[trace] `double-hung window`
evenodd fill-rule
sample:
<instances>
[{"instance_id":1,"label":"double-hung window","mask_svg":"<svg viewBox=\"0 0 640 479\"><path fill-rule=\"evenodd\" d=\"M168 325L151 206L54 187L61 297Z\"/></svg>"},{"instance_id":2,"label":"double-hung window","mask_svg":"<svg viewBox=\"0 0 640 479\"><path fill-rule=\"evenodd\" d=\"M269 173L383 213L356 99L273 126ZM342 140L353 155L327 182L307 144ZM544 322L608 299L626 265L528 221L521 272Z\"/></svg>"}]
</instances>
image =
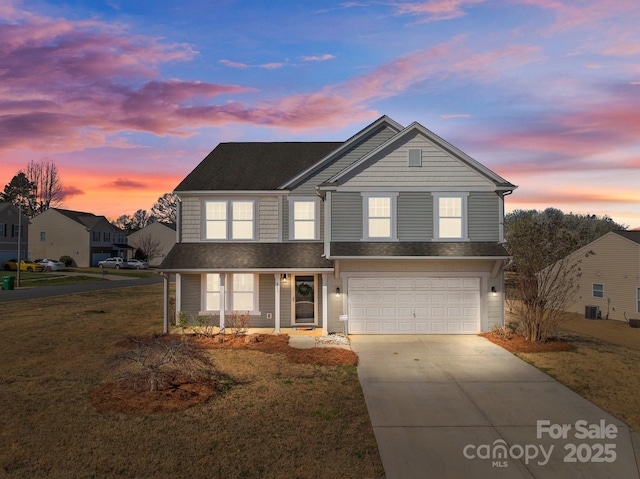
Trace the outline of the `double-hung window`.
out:
<instances>
[{"instance_id":1,"label":"double-hung window","mask_svg":"<svg viewBox=\"0 0 640 479\"><path fill-rule=\"evenodd\" d=\"M318 204L316 200L302 199L292 199L290 205L290 238L294 240L316 240L318 235L317 221L318 211Z\"/></svg>"},{"instance_id":2,"label":"double-hung window","mask_svg":"<svg viewBox=\"0 0 640 479\"><path fill-rule=\"evenodd\" d=\"M604 285L602 284L598 284L594 283L593 285L592 283L592 297L597 298L604 298Z\"/></svg>"},{"instance_id":3,"label":"double-hung window","mask_svg":"<svg viewBox=\"0 0 640 479\"><path fill-rule=\"evenodd\" d=\"M436 214L435 223L436 239L451 240L457 239L462 240L466 239L467 234L466 227L466 196L459 194L440 194L435 197L435 208Z\"/></svg>"},{"instance_id":4,"label":"double-hung window","mask_svg":"<svg viewBox=\"0 0 640 479\"><path fill-rule=\"evenodd\" d=\"M224 240L253 240L255 236L254 218L255 202L251 200L215 200L215 201L205 201L205 225L204 232L205 239Z\"/></svg>"},{"instance_id":5,"label":"double-hung window","mask_svg":"<svg viewBox=\"0 0 640 479\"><path fill-rule=\"evenodd\" d=\"M637 305L637 313L640 314L640 287L638 287L637 289L636 287Z\"/></svg>"},{"instance_id":6,"label":"double-hung window","mask_svg":"<svg viewBox=\"0 0 640 479\"><path fill-rule=\"evenodd\" d=\"M395 213L396 195L386 194L368 194L364 196L364 225L365 239L380 240L388 240L395 239L396 230L395 223Z\"/></svg>"},{"instance_id":7,"label":"double-hung window","mask_svg":"<svg viewBox=\"0 0 640 479\"><path fill-rule=\"evenodd\" d=\"M258 311L258 299L257 276L253 274L227 274L225 293L225 311L245 311L254 312ZM211 312L219 312L221 303L221 293L220 274L214 273L206 274L204 301L204 310Z\"/></svg>"}]
</instances>

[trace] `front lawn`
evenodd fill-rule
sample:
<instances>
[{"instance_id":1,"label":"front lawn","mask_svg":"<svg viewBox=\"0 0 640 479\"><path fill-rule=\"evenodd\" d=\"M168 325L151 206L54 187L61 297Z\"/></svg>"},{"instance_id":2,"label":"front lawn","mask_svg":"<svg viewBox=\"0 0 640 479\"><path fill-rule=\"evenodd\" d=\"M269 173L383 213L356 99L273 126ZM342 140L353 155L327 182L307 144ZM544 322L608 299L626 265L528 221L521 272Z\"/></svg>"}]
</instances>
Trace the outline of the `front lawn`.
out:
<instances>
[{"instance_id":1,"label":"front lawn","mask_svg":"<svg viewBox=\"0 0 640 479\"><path fill-rule=\"evenodd\" d=\"M182 411L169 413L98 412L91 403L92 394L110 377L107 361L121 350L123 338L150 334L161 330L162 284L118 290L109 290L58 297L3 303L0 319L0 335L2 339L0 379L0 475L18 478L121 477L264 478L356 478L385 476L354 366L321 366L291 362L284 354L266 354L257 350L211 349L211 360L230 382L226 390L210 401Z\"/></svg>"}]
</instances>

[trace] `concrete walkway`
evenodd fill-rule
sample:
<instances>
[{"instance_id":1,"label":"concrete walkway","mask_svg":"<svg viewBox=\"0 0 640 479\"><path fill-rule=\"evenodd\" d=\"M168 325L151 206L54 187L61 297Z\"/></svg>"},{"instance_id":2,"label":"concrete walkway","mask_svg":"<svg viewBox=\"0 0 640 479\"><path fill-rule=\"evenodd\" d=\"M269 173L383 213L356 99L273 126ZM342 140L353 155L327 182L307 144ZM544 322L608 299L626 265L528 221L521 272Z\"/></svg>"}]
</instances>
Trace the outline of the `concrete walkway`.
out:
<instances>
[{"instance_id":1,"label":"concrete walkway","mask_svg":"<svg viewBox=\"0 0 640 479\"><path fill-rule=\"evenodd\" d=\"M478 336L361 336L351 336L352 349L359 354L358 373L383 463L388 479L435 478L621 478L637 479L640 456L640 437L620 421L507 351Z\"/></svg>"}]
</instances>

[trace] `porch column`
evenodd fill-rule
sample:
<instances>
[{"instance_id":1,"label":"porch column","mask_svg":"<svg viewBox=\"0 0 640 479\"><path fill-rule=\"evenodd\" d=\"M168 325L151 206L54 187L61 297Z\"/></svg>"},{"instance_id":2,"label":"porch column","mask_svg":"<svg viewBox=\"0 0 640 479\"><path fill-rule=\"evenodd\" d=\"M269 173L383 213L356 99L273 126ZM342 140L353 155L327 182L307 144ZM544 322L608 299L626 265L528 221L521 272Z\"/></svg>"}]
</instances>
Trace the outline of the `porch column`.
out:
<instances>
[{"instance_id":1,"label":"porch column","mask_svg":"<svg viewBox=\"0 0 640 479\"><path fill-rule=\"evenodd\" d=\"M220 273L220 304L219 321L220 333L224 333L225 325L225 321L226 303L225 299L226 294L225 289L226 291L226 273Z\"/></svg>"},{"instance_id":2,"label":"porch column","mask_svg":"<svg viewBox=\"0 0 640 479\"><path fill-rule=\"evenodd\" d=\"M328 335L328 316L329 305L328 282L328 277L327 273L322 273L322 305L323 309L322 314L322 329L323 335Z\"/></svg>"},{"instance_id":3,"label":"porch column","mask_svg":"<svg viewBox=\"0 0 640 479\"><path fill-rule=\"evenodd\" d=\"M281 275L278 273L274 274L275 282L275 304L274 319L275 323L274 326L274 330L275 334L280 334L280 295L281 291L280 287Z\"/></svg>"},{"instance_id":4,"label":"porch column","mask_svg":"<svg viewBox=\"0 0 640 479\"><path fill-rule=\"evenodd\" d=\"M169 293L170 275L165 273L161 273L163 280L164 293L163 314L163 334L169 334Z\"/></svg>"}]
</instances>

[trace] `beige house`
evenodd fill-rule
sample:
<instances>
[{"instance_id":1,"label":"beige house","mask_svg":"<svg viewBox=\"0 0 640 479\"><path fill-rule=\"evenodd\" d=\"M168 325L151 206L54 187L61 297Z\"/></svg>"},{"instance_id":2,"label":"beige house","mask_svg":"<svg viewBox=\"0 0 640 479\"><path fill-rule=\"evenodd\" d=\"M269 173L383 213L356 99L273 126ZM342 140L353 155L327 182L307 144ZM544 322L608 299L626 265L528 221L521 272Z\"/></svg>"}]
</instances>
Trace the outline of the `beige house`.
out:
<instances>
[{"instance_id":1,"label":"beige house","mask_svg":"<svg viewBox=\"0 0 640 479\"><path fill-rule=\"evenodd\" d=\"M137 250L138 248L145 249L144 244L157 243L158 246L156 255L151 256L148 260L149 266L159 266L167 255L176 242L176 225L159 222L154 222L128 236L128 244Z\"/></svg>"},{"instance_id":2,"label":"beige house","mask_svg":"<svg viewBox=\"0 0 640 479\"><path fill-rule=\"evenodd\" d=\"M114 256L128 258L132 249L127 243L124 232L110 223L104 216L97 216L91 213L73 211L55 208L51 208L32 219L30 227L29 250L30 258L48 258L57 260L62 256L70 256L79 267L97 266L98 261Z\"/></svg>"},{"instance_id":3,"label":"beige house","mask_svg":"<svg viewBox=\"0 0 640 479\"><path fill-rule=\"evenodd\" d=\"M29 221L24 214L19 220L19 209L11 203L3 201L0 205L0 262L3 261L17 258L18 254L18 230L22 229L20 255L21 259L27 258Z\"/></svg>"},{"instance_id":4,"label":"beige house","mask_svg":"<svg viewBox=\"0 0 640 479\"><path fill-rule=\"evenodd\" d=\"M573 253L571 256L583 256L588 251L592 251L596 254L582 259L581 268L580 288L575 301L568 311L584 314L588 316L595 311L598 318L598 312L602 319L611 319L625 321L625 313L628 318L640 318L640 231L617 231L608 233Z\"/></svg>"}]
</instances>

